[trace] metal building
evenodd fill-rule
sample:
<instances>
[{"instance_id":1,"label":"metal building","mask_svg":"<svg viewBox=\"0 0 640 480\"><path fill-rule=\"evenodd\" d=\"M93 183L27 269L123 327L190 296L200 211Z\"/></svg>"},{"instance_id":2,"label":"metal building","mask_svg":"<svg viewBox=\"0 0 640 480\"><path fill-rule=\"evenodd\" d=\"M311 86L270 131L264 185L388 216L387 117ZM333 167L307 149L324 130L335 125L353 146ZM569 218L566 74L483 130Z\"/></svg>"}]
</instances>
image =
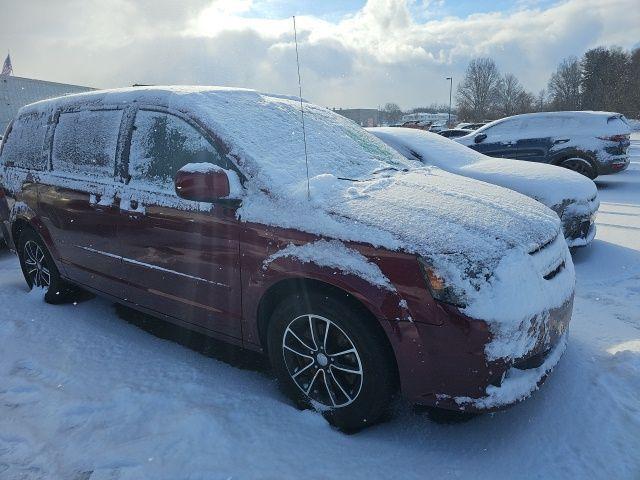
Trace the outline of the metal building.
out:
<instances>
[{"instance_id":1,"label":"metal building","mask_svg":"<svg viewBox=\"0 0 640 480\"><path fill-rule=\"evenodd\" d=\"M93 90L93 88L59 83L7 75L0 75L0 135L3 134L8 124L14 117L19 109L24 105L45 99L72 93L83 92Z\"/></svg>"}]
</instances>

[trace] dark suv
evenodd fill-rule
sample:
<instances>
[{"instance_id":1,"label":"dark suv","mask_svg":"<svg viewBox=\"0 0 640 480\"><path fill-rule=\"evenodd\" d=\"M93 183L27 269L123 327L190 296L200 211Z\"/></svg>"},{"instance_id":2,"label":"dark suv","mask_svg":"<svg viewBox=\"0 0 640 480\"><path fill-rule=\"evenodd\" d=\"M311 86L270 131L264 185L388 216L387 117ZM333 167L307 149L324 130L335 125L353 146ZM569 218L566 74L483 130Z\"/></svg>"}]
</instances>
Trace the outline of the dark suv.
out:
<instances>
[{"instance_id":1,"label":"dark suv","mask_svg":"<svg viewBox=\"0 0 640 480\"><path fill-rule=\"evenodd\" d=\"M379 419L397 388L413 403L456 410L476 411L496 409L528 397L556 364L563 351L573 302L574 269L556 214L534 200L512 191L441 171L435 173L403 157L351 121L322 107L304 103L307 155L301 129L299 99L242 90L208 87L157 87L90 92L24 106L8 130L0 151L0 218L30 287L42 287L49 303L71 300L78 286L169 321L243 347L267 353L284 390L296 404L318 409L339 428L356 429Z\"/></svg>"},{"instance_id":2,"label":"dark suv","mask_svg":"<svg viewBox=\"0 0 640 480\"><path fill-rule=\"evenodd\" d=\"M624 116L618 113L602 112L579 111L575 112L549 112L518 115L494 121L465 136L454 140L489 156L515 159L559 165L578 172L592 179L598 176L620 172L629 166L629 158L627 152L630 142L630 128Z\"/></svg>"}]
</instances>

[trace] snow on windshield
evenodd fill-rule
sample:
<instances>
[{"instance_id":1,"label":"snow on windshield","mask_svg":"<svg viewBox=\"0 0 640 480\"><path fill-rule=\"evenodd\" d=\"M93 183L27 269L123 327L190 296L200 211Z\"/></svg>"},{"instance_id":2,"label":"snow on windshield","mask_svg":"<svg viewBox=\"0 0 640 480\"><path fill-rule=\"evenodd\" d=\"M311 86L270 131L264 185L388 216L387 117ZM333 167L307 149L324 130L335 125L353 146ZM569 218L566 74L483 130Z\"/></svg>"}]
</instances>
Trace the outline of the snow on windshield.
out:
<instances>
[{"instance_id":1,"label":"snow on windshield","mask_svg":"<svg viewBox=\"0 0 640 480\"><path fill-rule=\"evenodd\" d=\"M305 152L299 100L263 95L252 92L234 92L233 102L225 101L230 94L221 95L217 90L194 95L189 100L194 103L194 109L203 115L203 122L211 125L226 140L243 163L240 167L263 186L274 192L306 182ZM377 170L388 168L407 169L418 165L407 160L385 144L350 120L325 108L304 102L304 112L309 173L310 178L329 173L338 178L362 179L370 177Z\"/></svg>"}]
</instances>

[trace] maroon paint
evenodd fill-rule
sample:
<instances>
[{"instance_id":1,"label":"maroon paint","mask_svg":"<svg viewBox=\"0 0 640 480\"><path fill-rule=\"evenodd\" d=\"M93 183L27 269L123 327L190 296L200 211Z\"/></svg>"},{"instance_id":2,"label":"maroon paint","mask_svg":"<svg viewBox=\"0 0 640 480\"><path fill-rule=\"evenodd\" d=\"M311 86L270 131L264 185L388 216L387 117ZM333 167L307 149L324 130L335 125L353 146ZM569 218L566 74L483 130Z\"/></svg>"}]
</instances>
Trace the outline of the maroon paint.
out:
<instances>
[{"instance_id":1,"label":"maroon paint","mask_svg":"<svg viewBox=\"0 0 640 480\"><path fill-rule=\"evenodd\" d=\"M21 201L26 205L16 211L11 221L25 221L35 227L49 248L63 275L68 279L115 300L197 330L255 350L262 350L258 316L260 302L273 286L291 279L308 279L324 283L346 292L359 301L376 318L386 335L395 354L403 394L412 402L458 409L454 402L440 399L435 395L481 397L487 385L499 382L508 364L487 361L483 350L492 337L485 321L467 317L454 307L436 302L430 294L416 256L361 244L347 244L377 265L395 288L391 291L369 283L360 277L286 257L270 262L270 255L291 244L304 244L319 238L304 232L238 221L235 208L228 201L215 203L210 211L183 210L165 206L176 196L169 192L155 204L144 200L152 197L132 187L132 201L125 205L117 198L110 202L90 197L89 193L48 185L45 180L34 177L17 192L7 192L6 198L0 198L0 212L8 212L8 201ZM205 185L228 196L228 181L216 175L190 173L177 176L181 192L203 198ZM557 327L550 335L554 342L571 317L571 304L550 313ZM204 131L211 141L225 151L229 150L212 132ZM195 120L189 120L203 131L202 125ZM401 299L407 300L407 308L401 306Z\"/></svg>"},{"instance_id":2,"label":"maroon paint","mask_svg":"<svg viewBox=\"0 0 640 480\"><path fill-rule=\"evenodd\" d=\"M228 197L230 192L229 180L226 174L222 171L200 172L188 172L181 169L177 171L175 182L175 192L179 197L195 201L206 202L211 202L223 198Z\"/></svg>"}]
</instances>

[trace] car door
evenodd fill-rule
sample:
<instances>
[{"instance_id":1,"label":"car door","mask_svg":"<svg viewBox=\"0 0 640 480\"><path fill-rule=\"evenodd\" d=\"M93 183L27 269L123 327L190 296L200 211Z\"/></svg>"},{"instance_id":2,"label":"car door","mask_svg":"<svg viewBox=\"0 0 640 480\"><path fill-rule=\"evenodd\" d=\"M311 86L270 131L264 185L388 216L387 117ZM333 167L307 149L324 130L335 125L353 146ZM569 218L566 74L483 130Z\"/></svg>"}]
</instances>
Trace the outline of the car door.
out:
<instances>
[{"instance_id":1,"label":"car door","mask_svg":"<svg viewBox=\"0 0 640 480\"><path fill-rule=\"evenodd\" d=\"M551 118L543 115L523 119L520 136L517 142L517 154L516 158L520 160L538 162L547 162L550 150L555 142L554 136L561 133L558 131L559 123L556 118ZM558 143L562 143L560 136Z\"/></svg>"},{"instance_id":2,"label":"car door","mask_svg":"<svg viewBox=\"0 0 640 480\"><path fill-rule=\"evenodd\" d=\"M74 281L118 297L122 295L122 266L115 250L116 228L119 212L115 205L119 183L115 179L117 146L123 113L122 109L104 109L61 112L56 112L48 141L50 156L50 170L42 175L38 190L38 206L42 220L61 258L64 273Z\"/></svg>"},{"instance_id":3,"label":"car door","mask_svg":"<svg viewBox=\"0 0 640 480\"><path fill-rule=\"evenodd\" d=\"M226 157L188 120L161 110L140 109L136 114L131 136L128 159L129 179L120 204L121 218L117 234L119 243L124 247L123 262L129 280L128 299L142 306L188 323L235 338L241 339L241 309L239 251L239 224L235 215L235 208L231 205L189 201L177 197L173 180L178 169L188 163L210 162L228 168Z\"/></svg>"},{"instance_id":4,"label":"car door","mask_svg":"<svg viewBox=\"0 0 640 480\"><path fill-rule=\"evenodd\" d=\"M477 141L468 146L473 149L488 156L506 158L516 158L516 151L517 137L519 133L520 120L516 118L507 118L501 122L475 132L474 138Z\"/></svg>"}]
</instances>

